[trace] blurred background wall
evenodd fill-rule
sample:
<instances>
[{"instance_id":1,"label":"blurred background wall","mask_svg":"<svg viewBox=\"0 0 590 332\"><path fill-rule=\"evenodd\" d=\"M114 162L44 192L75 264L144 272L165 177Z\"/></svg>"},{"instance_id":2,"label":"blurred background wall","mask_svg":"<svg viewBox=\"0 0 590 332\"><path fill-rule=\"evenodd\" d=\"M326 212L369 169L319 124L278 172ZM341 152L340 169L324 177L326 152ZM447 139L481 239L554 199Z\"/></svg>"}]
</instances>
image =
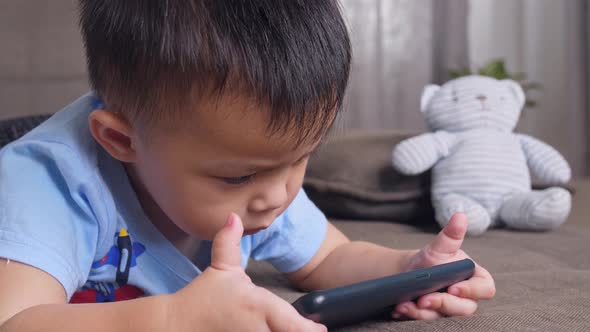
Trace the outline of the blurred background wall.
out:
<instances>
[{"instance_id":1,"label":"blurred background wall","mask_svg":"<svg viewBox=\"0 0 590 332\"><path fill-rule=\"evenodd\" d=\"M81 40L77 26L76 5L75 0L0 0L0 118L9 118L21 115L52 113L60 109L73 99L88 91L88 86Z\"/></svg>"},{"instance_id":2,"label":"blurred background wall","mask_svg":"<svg viewBox=\"0 0 590 332\"><path fill-rule=\"evenodd\" d=\"M449 70L467 67L476 68L495 58L503 58L511 72L525 72L530 80L541 83L544 89L533 94L539 106L526 111L517 130L536 136L557 148L570 162L577 176L590 175L590 137L586 128L590 125L589 114L590 77L588 64L590 8L587 0L556 1L552 0L341 0L351 31L355 56L346 107L336 126L336 134L355 129L397 129L409 131L427 130L417 106L423 86L429 83L444 83L449 77ZM76 0L0 0L0 119L32 114L53 113L88 90L83 50L77 26Z\"/></svg>"}]
</instances>

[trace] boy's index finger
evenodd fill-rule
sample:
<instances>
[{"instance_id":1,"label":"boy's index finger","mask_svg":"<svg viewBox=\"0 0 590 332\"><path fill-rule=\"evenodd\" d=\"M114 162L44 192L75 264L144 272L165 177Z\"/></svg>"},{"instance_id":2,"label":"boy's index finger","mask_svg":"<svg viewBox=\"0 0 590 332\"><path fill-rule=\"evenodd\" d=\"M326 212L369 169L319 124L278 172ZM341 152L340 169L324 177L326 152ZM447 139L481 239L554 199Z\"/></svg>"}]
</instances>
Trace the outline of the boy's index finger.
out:
<instances>
[{"instance_id":1,"label":"boy's index finger","mask_svg":"<svg viewBox=\"0 0 590 332\"><path fill-rule=\"evenodd\" d=\"M226 224L217 234L213 240L212 249L211 266L220 270L241 269L241 257L240 242L243 232L243 227L240 217L234 213L231 213Z\"/></svg>"},{"instance_id":2,"label":"boy's index finger","mask_svg":"<svg viewBox=\"0 0 590 332\"><path fill-rule=\"evenodd\" d=\"M453 216L449 222L439 233L429 245L429 251L434 253L453 254L459 250L463 242L467 228L467 219L465 215L461 213L458 213Z\"/></svg>"}]
</instances>

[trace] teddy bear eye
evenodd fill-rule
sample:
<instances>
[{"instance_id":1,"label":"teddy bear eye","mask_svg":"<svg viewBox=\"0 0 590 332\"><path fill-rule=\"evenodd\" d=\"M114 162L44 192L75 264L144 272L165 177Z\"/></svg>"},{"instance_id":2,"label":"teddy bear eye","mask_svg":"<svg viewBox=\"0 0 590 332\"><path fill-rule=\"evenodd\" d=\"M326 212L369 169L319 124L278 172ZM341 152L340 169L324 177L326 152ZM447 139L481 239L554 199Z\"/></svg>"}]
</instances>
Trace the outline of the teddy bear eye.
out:
<instances>
[{"instance_id":1,"label":"teddy bear eye","mask_svg":"<svg viewBox=\"0 0 590 332\"><path fill-rule=\"evenodd\" d=\"M452 101L454 102L458 102L459 101L459 97L457 95L453 95Z\"/></svg>"}]
</instances>

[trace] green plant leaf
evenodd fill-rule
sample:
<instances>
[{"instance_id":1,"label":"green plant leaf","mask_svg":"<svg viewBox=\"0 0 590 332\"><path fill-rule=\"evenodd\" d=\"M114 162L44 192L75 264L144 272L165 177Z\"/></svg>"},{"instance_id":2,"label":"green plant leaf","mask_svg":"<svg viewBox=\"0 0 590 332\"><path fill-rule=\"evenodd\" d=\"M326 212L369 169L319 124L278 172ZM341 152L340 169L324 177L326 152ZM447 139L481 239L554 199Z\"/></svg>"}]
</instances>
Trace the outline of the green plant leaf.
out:
<instances>
[{"instance_id":1,"label":"green plant leaf","mask_svg":"<svg viewBox=\"0 0 590 332\"><path fill-rule=\"evenodd\" d=\"M463 76L467 76L472 74L471 70L468 68L462 68L464 69L455 70L451 70L449 73L452 79L455 79Z\"/></svg>"},{"instance_id":2,"label":"green plant leaf","mask_svg":"<svg viewBox=\"0 0 590 332\"><path fill-rule=\"evenodd\" d=\"M480 75L489 76L498 79L504 79L509 78L509 76L506 70L505 66L504 61L500 59L495 59L497 60L493 60L487 64L482 68L479 71Z\"/></svg>"}]
</instances>

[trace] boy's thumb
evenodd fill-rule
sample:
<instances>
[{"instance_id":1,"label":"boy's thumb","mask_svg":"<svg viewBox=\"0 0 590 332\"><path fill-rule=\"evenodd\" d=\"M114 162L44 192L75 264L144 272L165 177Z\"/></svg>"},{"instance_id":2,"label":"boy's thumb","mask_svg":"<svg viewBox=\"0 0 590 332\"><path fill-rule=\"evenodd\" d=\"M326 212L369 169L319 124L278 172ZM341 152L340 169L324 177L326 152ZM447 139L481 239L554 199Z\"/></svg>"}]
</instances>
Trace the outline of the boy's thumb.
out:
<instances>
[{"instance_id":1,"label":"boy's thumb","mask_svg":"<svg viewBox=\"0 0 590 332\"><path fill-rule=\"evenodd\" d=\"M236 213L231 213L226 223L222 229L218 231L213 240L212 247L211 267L221 270L228 270L237 268L241 268L241 257L240 244L243 233L243 226L240 218Z\"/></svg>"}]
</instances>

